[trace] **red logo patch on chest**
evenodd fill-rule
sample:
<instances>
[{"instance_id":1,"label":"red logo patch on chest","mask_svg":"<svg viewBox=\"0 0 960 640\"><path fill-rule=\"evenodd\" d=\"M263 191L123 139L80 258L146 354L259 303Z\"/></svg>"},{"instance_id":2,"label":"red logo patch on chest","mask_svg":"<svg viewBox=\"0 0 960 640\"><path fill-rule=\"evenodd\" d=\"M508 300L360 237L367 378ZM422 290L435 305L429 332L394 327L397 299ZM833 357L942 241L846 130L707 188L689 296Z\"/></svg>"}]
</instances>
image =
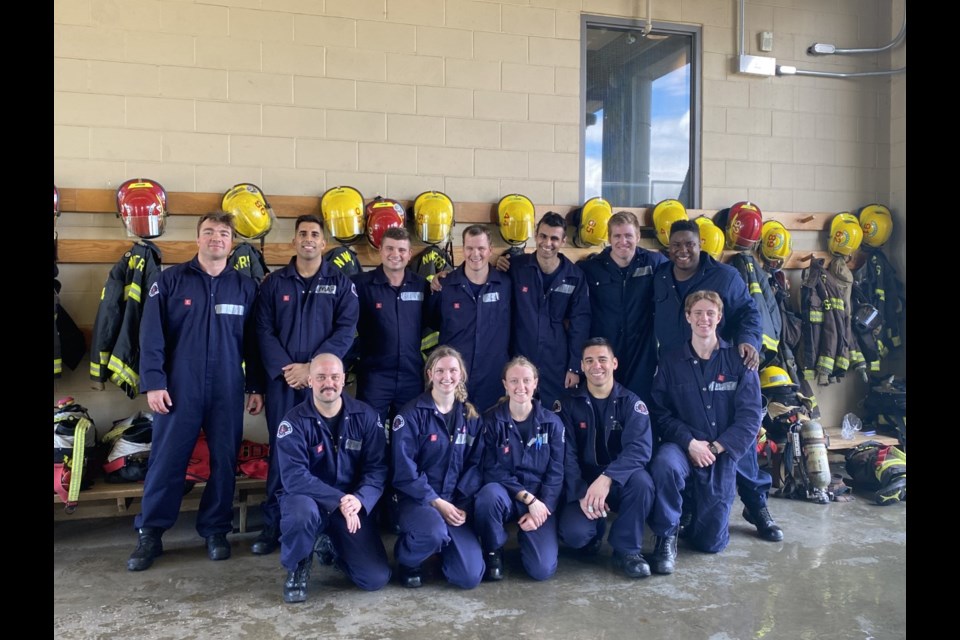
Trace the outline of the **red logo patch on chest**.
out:
<instances>
[{"instance_id":1,"label":"red logo patch on chest","mask_svg":"<svg viewBox=\"0 0 960 640\"><path fill-rule=\"evenodd\" d=\"M382 303L380 302L376 302L375 304L375 308L378 309L382 309Z\"/></svg>"},{"instance_id":2,"label":"red logo patch on chest","mask_svg":"<svg viewBox=\"0 0 960 640\"><path fill-rule=\"evenodd\" d=\"M722 382L725 380L725 376L722 374L718 374L717 379L718 382Z\"/></svg>"},{"instance_id":3,"label":"red logo patch on chest","mask_svg":"<svg viewBox=\"0 0 960 640\"><path fill-rule=\"evenodd\" d=\"M505 446L503 450L504 454L509 454L510 448L509 446Z\"/></svg>"},{"instance_id":4,"label":"red logo patch on chest","mask_svg":"<svg viewBox=\"0 0 960 640\"><path fill-rule=\"evenodd\" d=\"M527 293L528 291L528 287L526 286L522 286L521 291L523 293Z\"/></svg>"},{"instance_id":5,"label":"red logo patch on chest","mask_svg":"<svg viewBox=\"0 0 960 640\"><path fill-rule=\"evenodd\" d=\"M318 454L322 453L324 449L324 445L322 443L316 446L316 453Z\"/></svg>"},{"instance_id":6,"label":"red logo patch on chest","mask_svg":"<svg viewBox=\"0 0 960 640\"><path fill-rule=\"evenodd\" d=\"M456 309L460 309L460 303L456 302L453 304L453 308Z\"/></svg>"},{"instance_id":7,"label":"red logo patch on chest","mask_svg":"<svg viewBox=\"0 0 960 640\"><path fill-rule=\"evenodd\" d=\"M436 442L437 440L437 434L431 434L430 437L430 441L432 442Z\"/></svg>"},{"instance_id":8,"label":"red logo patch on chest","mask_svg":"<svg viewBox=\"0 0 960 640\"><path fill-rule=\"evenodd\" d=\"M185 299L184 302L184 306L191 306L192 304L192 299Z\"/></svg>"},{"instance_id":9,"label":"red logo patch on chest","mask_svg":"<svg viewBox=\"0 0 960 640\"><path fill-rule=\"evenodd\" d=\"M290 295L288 294L284 294L282 297L282 301L285 302L289 302L290 300Z\"/></svg>"},{"instance_id":10,"label":"red logo patch on chest","mask_svg":"<svg viewBox=\"0 0 960 640\"><path fill-rule=\"evenodd\" d=\"M587 424L584 422L580 422L579 424L579 428L584 430L587 429Z\"/></svg>"}]
</instances>

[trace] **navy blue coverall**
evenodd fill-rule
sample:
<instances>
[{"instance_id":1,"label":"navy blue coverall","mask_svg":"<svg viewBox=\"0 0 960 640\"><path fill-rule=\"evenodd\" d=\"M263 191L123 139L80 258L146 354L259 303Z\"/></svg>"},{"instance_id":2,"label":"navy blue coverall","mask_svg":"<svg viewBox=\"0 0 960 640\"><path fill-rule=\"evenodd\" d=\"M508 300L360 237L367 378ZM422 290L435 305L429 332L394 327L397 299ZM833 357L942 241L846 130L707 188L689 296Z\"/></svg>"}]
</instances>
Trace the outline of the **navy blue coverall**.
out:
<instances>
[{"instance_id":1,"label":"navy blue coverall","mask_svg":"<svg viewBox=\"0 0 960 640\"><path fill-rule=\"evenodd\" d=\"M702 364L689 343L663 353L654 382L651 408L662 442L649 469L658 490L649 521L650 527L657 536L674 535L678 532L682 506L681 494L686 486L696 505L690 541L698 550L713 553L723 550L729 542L728 524L735 492L737 460L753 453L756 436L761 423L761 400L758 374L744 365L736 347L720 338L719 349L714 351L709 361ZM693 467L688 456L688 446L693 439L720 443L724 448L713 465L702 468Z\"/></svg>"},{"instance_id":2,"label":"navy blue coverall","mask_svg":"<svg viewBox=\"0 0 960 640\"><path fill-rule=\"evenodd\" d=\"M529 441L523 442L519 431L510 414L509 402L502 402L484 415L484 484L477 496L475 504L475 522L483 550L489 552L501 548L508 540L505 523L518 520L527 511L527 506L515 498L524 489L541 501L552 512L544 524L534 531L518 530L521 560L528 575L537 580L545 580L556 572L558 560L557 512L563 487L564 444L565 440L563 422L534 399L532 414L534 430Z\"/></svg>"},{"instance_id":3,"label":"navy blue coverall","mask_svg":"<svg viewBox=\"0 0 960 640\"><path fill-rule=\"evenodd\" d=\"M359 314L359 306L356 291L351 280L325 259L313 278L305 279L297 273L295 256L287 266L268 275L262 283L256 309L256 331L266 376L266 391L265 406L270 449L270 459L265 500L261 505L265 527L274 529L279 525L280 513L276 494L280 487L280 473L273 453L277 429L286 412L312 396L309 386L298 390L292 389L284 379L283 367L292 363L309 363L317 354L330 353L343 359L353 343Z\"/></svg>"},{"instance_id":4,"label":"navy blue coverall","mask_svg":"<svg viewBox=\"0 0 960 640\"><path fill-rule=\"evenodd\" d=\"M724 304L723 317L717 332L718 336L734 344L749 343L761 353L762 339L761 317L755 302L742 278L735 268L715 260L701 250L697 272L688 282L687 294L700 290L711 290L717 292ZM658 267L655 273L655 318L656 334L661 354L688 342L692 336L690 325L685 319L684 302L677 293L672 264L668 262ZM755 451L751 451L749 455L745 455L738 461L737 488L742 500L749 510L755 512L766 506L768 492L772 485L772 479L769 473L760 469Z\"/></svg>"},{"instance_id":5,"label":"navy blue coverall","mask_svg":"<svg viewBox=\"0 0 960 640\"><path fill-rule=\"evenodd\" d=\"M148 292L140 332L140 360L141 392L167 389L173 403L168 414L154 414L153 440L140 515L135 518L135 527L169 529L177 520L183 495L186 468L201 429L205 432L210 451L211 474L201 498L196 525L198 533L204 537L232 531L236 463L243 432L244 392L259 393L262 373L257 355L252 313L258 288L255 281L228 267L215 277L206 274L196 258L163 271ZM244 360L247 364L245 381Z\"/></svg>"},{"instance_id":6,"label":"navy blue coverall","mask_svg":"<svg viewBox=\"0 0 960 640\"><path fill-rule=\"evenodd\" d=\"M615 550L624 555L642 552L643 527L654 501L654 483L647 469L652 454L653 438L648 409L639 397L616 381L608 399L606 418L598 426L592 402L597 401L588 393L585 382L570 390L561 402L559 415L566 428L565 479L565 501L559 523L559 538L568 546L580 549L597 537L602 537L605 525L603 519L589 520L581 509L579 501L586 493L589 486L601 473L611 478L612 485L606 502L618 515L611 529L608 541ZM610 460L606 465L599 464L596 446L598 430L602 430Z\"/></svg>"},{"instance_id":7,"label":"navy blue coverall","mask_svg":"<svg viewBox=\"0 0 960 640\"><path fill-rule=\"evenodd\" d=\"M512 258L509 272L513 286L513 329L511 354L527 356L539 369L539 394L544 406L550 407L563 395L565 379L567 371L579 374L582 346L589 337L591 317L588 289L584 272L561 253L560 263L549 292L544 290L543 275L534 252Z\"/></svg>"},{"instance_id":8,"label":"navy blue coverall","mask_svg":"<svg viewBox=\"0 0 960 640\"><path fill-rule=\"evenodd\" d=\"M481 286L479 294L474 297L462 264L442 280L442 290L431 294L428 304L430 311L430 325L439 328L439 344L453 347L462 355L468 373L467 378L468 399L481 412L494 405L504 393L502 382L502 368L509 358L511 327L511 283L509 277L491 268L486 282Z\"/></svg>"},{"instance_id":9,"label":"navy blue coverall","mask_svg":"<svg viewBox=\"0 0 960 640\"><path fill-rule=\"evenodd\" d=\"M669 260L662 254L637 247L633 260L626 269L621 269L611 258L611 247L576 263L587 276L591 309L590 337L605 337L611 342L619 364L615 374L615 379L645 400L649 400L652 383L657 364L657 346L654 331L654 269Z\"/></svg>"},{"instance_id":10,"label":"navy blue coverall","mask_svg":"<svg viewBox=\"0 0 960 640\"><path fill-rule=\"evenodd\" d=\"M282 477L282 487L278 495L281 511L281 564L290 571L311 554L318 534L328 533L337 552L339 566L359 588L372 591L380 589L390 580L391 572L383 543L371 514L383 492L388 476L386 437L377 413L367 404L342 394L343 414L338 433L333 433L327 419L318 413L312 397L290 410L280 424L276 436L277 461ZM347 494L353 494L363 506L359 513L360 529L351 534L339 509L340 499Z\"/></svg>"},{"instance_id":11,"label":"navy blue coverall","mask_svg":"<svg viewBox=\"0 0 960 640\"><path fill-rule=\"evenodd\" d=\"M455 401L453 436L448 434L444 417L437 409L430 392L426 391L405 406L393 420L391 442L394 471L393 484L399 498L399 533L394 552L397 562L406 567L418 567L431 555L441 552L443 572L449 582L464 589L475 588L482 579L485 568L479 541L472 522L473 501L482 483L482 466L483 450L481 417L467 418L463 404ZM467 520L462 526L450 527L430 502L438 498L446 500L467 513Z\"/></svg>"},{"instance_id":12,"label":"navy blue coverall","mask_svg":"<svg viewBox=\"0 0 960 640\"><path fill-rule=\"evenodd\" d=\"M373 270L361 273L353 277L359 300L360 315L357 328L358 336L356 347L360 355L357 388L357 398L370 404L378 413L381 420L385 420L423 391L423 357L420 350L422 333L424 307L429 294L429 285L426 279L407 269L404 273L404 280L398 289L390 284L382 265Z\"/></svg>"}]
</instances>

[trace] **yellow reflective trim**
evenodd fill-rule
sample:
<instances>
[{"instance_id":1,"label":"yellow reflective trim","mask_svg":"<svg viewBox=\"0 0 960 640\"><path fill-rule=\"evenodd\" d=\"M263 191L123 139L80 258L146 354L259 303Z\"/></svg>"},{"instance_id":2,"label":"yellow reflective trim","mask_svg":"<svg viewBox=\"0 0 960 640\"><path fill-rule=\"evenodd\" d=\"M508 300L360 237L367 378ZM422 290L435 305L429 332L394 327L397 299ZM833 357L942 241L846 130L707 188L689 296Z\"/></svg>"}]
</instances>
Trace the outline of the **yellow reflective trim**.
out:
<instances>
[{"instance_id":1,"label":"yellow reflective trim","mask_svg":"<svg viewBox=\"0 0 960 640\"><path fill-rule=\"evenodd\" d=\"M112 372L111 381L115 383L119 380L128 384L136 391L139 387L139 374L124 363L118 358L111 356L108 368Z\"/></svg>"},{"instance_id":2,"label":"yellow reflective trim","mask_svg":"<svg viewBox=\"0 0 960 640\"><path fill-rule=\"evenodd\" d=\"M91 361L90 366L90 376L95 379L99 380L101 368L100 364Z\"/></svg>"},{"instance_id":3,"label":"yellow reflective trim","mask_svg":"<svg viewBox=\"0 0 960 640\"><path fill-rule=\"evenodd\" d=\"M754 282L755 283L750 283L749 290L750 294L760 294L762 293L761 288L759 284Z\"/></svg>"},{"instance_id":4,"label":"yellow reflective trim","mask_svg":"<svg viewBox=\"0 0 960 640\"><path fill-rule=\"evenodd\" d=\"M762 343L765 348L771 351L777 351L779 343L779 340L766 335L762 335Z\"/></svg>"},{"instance_id":5,"label":"yellow reflective trim","mask_svg":"<svg viewBox=\"0 0 960 640\"><path fill-rule=\"evenodd\" d=\"M858 351L850 351L850 361L855 364L858 364L866 361L862 353Z\"/></svg>"},{"instance_id":6,"label":"yellow reflective trim","mask_svg":"<svg viewBox=\"0 0 960 640\"><path fill-rule=\"evenodd\" d=\"M427 350L437 346L439 342L439 331L435 331L428 334L422 338L421 343L421 351Z\"/></svg>"},{"instance_id":7,"label":"yellow reflective trim","mask_svg":"<svg viewBox=\"0 0 960 640\"><path fill-rule=\"evenodd\" d=\"M111 352L102 351L99 352L100 358L100 364L104 366L108 364L111 356Z\"/></svg>"},{"instance_id":8,"label":"yellow reflective trim","mask_svg":"<svg viewBox=\"0 0 960 640\"><path fill-rule=\"evenodd\" d=\"M817 361L817 365L818 369L829 371L831 371L835 368L835 363L834 359L827 356L820 356Z\"/></svg>"},{"instance_id":9,"label":"yellow reflective trim","mask_svg":"<svg viewBox=\"0 0 960 640\"><path fill-rule=\"evenodd\" d=\"M827 299L830 305L825 305L835 310L839 310L841 311L845 310L845 304L843 298L837 298L833 297Z\"/></svg>"},{"instance_id":10,"label":"yellow reflective trim","mask_svg":"<svg viewBox=\"0 0 960 640\"><path fill-rule=\"evenodd\" d=\"M62 373L62 360L55 358L53 362L53 371L54 375L58 375Z\"/></svg>"},{"instance_id":11,"label":"yellow reflective trim","mask_svg":"<svg viewBox=\"0 0 960 640\"><path fill-rule=\"evenodd\" d=\"M901 346L901 340L899 336L890 336L891 340L892 343L894 347L898 347ZM890 334L890 330L888 330L888 335Z\"/></svg>"},{"instance_id":12,"label":"yellow reflective trim","mask_svg":"<svg viewBox=\"0 0 960 640\"><path fill-rule=\"evenodd\" d=\"M812 323L823 323L823 313L820 311L811 310L809 313L809 321Z\"/></svg>"},{"instance_id":13,"label":"yellow reflective trim","mask_svg":"<svg viewBox=\"0 0 960 640\"><path fill-rule=\"evenodd\" d=\"M101 291L101 295L100 300L103 301L105 296L105 286Z\"/></svg>"},{"instance_id":14,"label":"yellow reflective trim","mask_svg":"<svg viewBox=\"0 0 960 640\"><path fill-rule=\"evenodd\" d=\"M881 301L885 301L885 290L881 288L876 288L874 293L878 296Z\"/></svg>"},{"instance_id":15,"label":"yellow reflective trim","mask_svg":"<svg viewBox=\"0 0 960 640\"><path fill-rule=\"evenodd\" d=\"M879 372L880 370L880 364L879 360L875 361L871 361L869 364L869 368L871 372Z\"/></svg>"},{"instance_id":16,"label":"yellow reflective trim","mask_svg":"<svg viewBox=\"0 0 960 640\"><path fill-rule=\"evenodd\" d=\"M841 357L836 358L836 367L841 370L845 370L849 369L850 362L847 358Z\"/></svg>"},{"instance_id":17,"label":"yellow reflective trim","mask_svg":"<svg viewBox=\"0 0 960 640\"><path fill-rule=\"evenodd\" d=\"M816 376L814 371L810 369L804 369L803 372L803 376L805 380L810 381L814 380Z\"/></svg>"},{"instance_id":18,"label":"yellow reflective trim","mask_svg":"<svg viewBox=\"0 0 960 640\"><path fill-rule=\"evenodd\" d=\"M141 295L142 291L139 285L132 283L127 287L125 288L125 292L129 297L137 302L141 302Z\"/></svg>"}]
</instances>

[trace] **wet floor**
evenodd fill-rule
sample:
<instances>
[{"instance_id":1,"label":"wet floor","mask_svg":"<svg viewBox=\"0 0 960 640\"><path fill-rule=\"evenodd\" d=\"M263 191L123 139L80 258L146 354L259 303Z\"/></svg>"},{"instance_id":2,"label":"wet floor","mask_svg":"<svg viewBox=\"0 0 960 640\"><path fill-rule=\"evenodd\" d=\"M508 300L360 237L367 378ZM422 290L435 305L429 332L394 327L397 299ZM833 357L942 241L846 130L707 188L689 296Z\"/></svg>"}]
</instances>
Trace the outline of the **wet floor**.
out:
<instances>
[{"instance_id":1,"label":"wet floor","mask_svg":"<svg viewBox=\"0 0 960 640\"><path fill-rule=\"evenodd\" d=\"M287 606L280 596L286 572L279 566L279 553L254 557L248 550L257 532L231 535L233 558L212 563L193 528L195 513L186 513L164 537L165 552L147 572L128 573L125 563L136 542L131 517L54 522L54 636L62 639L126 638L138 640L228 638L335 638L350 639L517 638L739 640L763 638L792 640L897 639L906 637L906 503L880 508L861 495L855 502L822 504L771 498L769 508L785 532L785 541L771 544L756 537L755 529L740 518L740 503L735 504L729 547L719 555L702 554L680 547L676 574L631 581L610 568L610 547L605 543L599 558L587 562L562 548L559 569L554 579L537 583L524 575L514 541L507 549L507 579L466 591L447 585L439 575L432 575L420 590L407 590L393 583L377 593L362 592L334 569L314 564L307 603ZM384 534L389 553L395 536Z\"/></svg>"}]
</instances>

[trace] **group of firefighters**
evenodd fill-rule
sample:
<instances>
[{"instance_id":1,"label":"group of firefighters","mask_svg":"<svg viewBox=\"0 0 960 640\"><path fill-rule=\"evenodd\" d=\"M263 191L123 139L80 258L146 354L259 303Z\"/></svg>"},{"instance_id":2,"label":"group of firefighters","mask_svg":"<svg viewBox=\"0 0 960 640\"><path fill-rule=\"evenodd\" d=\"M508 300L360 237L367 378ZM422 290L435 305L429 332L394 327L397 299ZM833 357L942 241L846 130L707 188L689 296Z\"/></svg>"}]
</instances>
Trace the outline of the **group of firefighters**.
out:
<instances>
[{"instance_id":1,"label":"group of firefighters","mask_svg":"<svg viewBox=\"0 0 960 640\"><path fill-rule=\"evenodd\" d=\"M314 554L338 566L362 589L379 590L392 576L375 515L391 520L399 534L393 554L402 586L420 587L424 561L439 552L446 580L465 589L503 577L507 523L516 521L522 566L533 579L547 579L556 572L559 542L594 557L602 546L608 515L617 513L608 535L615 566L631 579L674 572L678 537L711 554L724 549L736 490L744 503L743 517L768 541L784 539L766 504L771 477L758 467L754 446L761 421L760 365L766 337L756 302L740 273L703 250L704 225L681 217L654 215L667 255L640 248L640 223L630 211L600 216L606 235L583 221L594 216L588 201L581 214L580 234L604 234L609 246L574 265L561 251L567 241L565 218L551 211L526 229L500 215L504 239L535 237L536 251L493 256L490 231L480 224L463 229L463 264L429 280L411 270L411 234L400 224L382 224L375 237L381 265L350 277L324 258L325 229L339 238L344 221L303 214L295 222L292 260L260 283L229 266L235 229L244 219L224 211L203 215L197 225L197 256L161 272L146 294L140 331L139 387L154 414L154 433L141 513L137 517L138 544L127 563L129 571L147 570L162 552L162 535L179 513L185 467L201 429L210 447L211 476L202 497L196 525L212 561L230 558L236 454L243 434L243 412L265 412L271 448L263 530L251 547L255 555L281 550L285 602L304 602ZM449 234L453 219L417 216L417 224L436 235ZM348 362L356 362L356 399L345 393ZM433 329L440 334L424 365L423 338ZM654 549L642 552L645 524L655 536Z\"/></svg>"}]
</instances>

